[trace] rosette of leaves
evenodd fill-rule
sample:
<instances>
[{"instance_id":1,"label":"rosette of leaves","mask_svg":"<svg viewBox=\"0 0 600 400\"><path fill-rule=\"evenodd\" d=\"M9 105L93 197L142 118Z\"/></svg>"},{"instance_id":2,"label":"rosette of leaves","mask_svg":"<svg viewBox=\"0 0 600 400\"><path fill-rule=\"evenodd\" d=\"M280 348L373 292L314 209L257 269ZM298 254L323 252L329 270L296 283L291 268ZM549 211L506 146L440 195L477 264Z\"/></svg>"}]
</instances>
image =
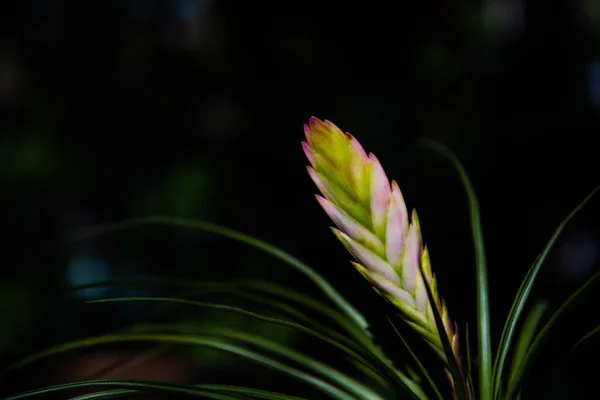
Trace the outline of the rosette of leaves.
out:
<instances>
[{"instance_id":1,"label":"rosette of leaves","mask_svg":"<svg viewBox=\"0 0 600 400\"><path fill-rule=\"evenodd\" d=\"M516 295L495 352L491 347L487 272L477 198L464 168L453 154L439 143L428 143L431 148L448 157L456 169L467 193L475 252L478 352L474 363L469 352L461 354L456 326L451 322L447 308L439 294L429 261L428 252L421 242L419 225L415 212L410 222L398 185L388 181L378 160L365 152L356 140L330 123L311 119L306 129L305 153L311 165L309 172L322 195L318 200L337 227L336 234L356 260L354 266L387 301L391 302L410 328L416 330L440 357L441 365L422 365L420 356L399 336L411 359L391 360L385 349L376 346L364 316L311 267L273 245L231 229L209 223L165 216L153 216L93 227L74 234L68 241L88 239L105 234L153 225L163 225L184 229L197 229L244 243L264 252L310 279L323 294L322 298L308 296L268 280L216 282L195 282L189 279L145 279L102 284L138 287L145 286L175 288L182 294L165 297L118 297L91 301L104 303L133 301L156 303L164 307L188 307L235 314L310 337L344 356L349 368L330 364L326 358L308 354L265 333L268 329L245 331L239 327L229 328L218 322L208 324L194 321L142 323L114 332L60 344L34 354L5 368L0 379L10 379L15 370L53 355L104 344L144 342L159 345L207 348L234 355L294 379L318 392L320 398L345 400L410 399L444 399L451 395L458 399L511 400L520 398L535 359L551 330L567 309L600 275L593 276L548 317L542 304L534 304L524 317L532 287L551 249L566 225L596 193L598 187L564 219L527 273ZM70 390L86 388L95 392L73 398L79 399L108 399L156 393L222 400L249 399L297 400L302 398L294 394L236 385L234 376L229 385L200 382L190 386L143 381L93 380L58 385L7 396L4 400L14 400L59 393L66 399ZM431 379L431 370L446 368L451 384ZM211 300L218 293L241 300L233 304ZM584 340L600 330L596 329L584 336ZM369 312L382 313L382 307Z\"/></svg>"}]
</instances>

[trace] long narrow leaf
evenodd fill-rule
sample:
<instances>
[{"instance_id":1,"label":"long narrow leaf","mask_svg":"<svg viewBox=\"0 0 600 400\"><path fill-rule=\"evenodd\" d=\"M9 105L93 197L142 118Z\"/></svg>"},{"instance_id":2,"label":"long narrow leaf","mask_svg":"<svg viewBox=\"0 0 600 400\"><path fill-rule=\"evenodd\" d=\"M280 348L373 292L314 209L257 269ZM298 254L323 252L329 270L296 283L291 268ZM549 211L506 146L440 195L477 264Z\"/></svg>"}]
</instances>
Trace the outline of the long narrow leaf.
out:
<instances>
[{"instance_id":1,"label":"long narrow leaf","mask_svg":"<svg viewBox=\"0 0 600 400\"><path fill-rule=\"evenodd\" d=\"M389 317L388 319L393 329L411 356L421 372L439 400L444 400L437 386L425 367L418 357L413 351L409 344L404 338L393 322Z\"/></svg>"},{"instance_id":2,"label":"long narrow leaf","mask_svg":"<svg viewBox=\"0 0 600 400\"><path fill-rule=\"evenodd\" d=\"M204 384L190 386L190 387L206 391L210 391L210 393L239 395L250 396L255 399L274 400L307 400L307 399L282 393L238 386L226 385ZM125 389L114 389L82 395L69 400L98 400L111 399L139 394L141 390ZM84 388L98 386L104 386L108 383L114 382L116 383L119 381L92 381L90 382L78 382L73 384L61 385L64 386L70 386L68 389L83 387ZM47 394L40 389L41 394Z\"/></svg>"},{"instance_id":3,"label":"long narrow leaf","mask_svg":"<svg viewBox=\"0 0 600 400\"><path fill-rule=\"evenodd\" d=\"M362 315L332 286L319 274L306 264L284 251L264 241L231 229L207 222L190 220L182 218L165 216L151 216L127 220L120 222L103 224L79 231L66 240L71 241L81 240L113 232L125 230L148 225L163 225L200 230L223 236L254 247L282 261L302 273L315 283L329 298L334 303L352 320L363 329L367 330L368 324Z\"/></svg>"},{"instance_id":4,"label":"long narrow leaf","mask_svg":"<svg viewBox=\"0 0 600 400\"><path fill-rule=\"evenodd\" d=\"M379 347L374 344L369 335L365 335L364 331L357 329L354 324L348 324L345 317L335 310L307 296L292 290L286 290L277 285L267 282L253 282L250 288L264 291L269 294L276 294L288 300L297 302L306 307L312 310L322 314L328 318L333 319L357 340L367 353L373 356L383 368L383 369L397 384L408 389L408 392L412 398L424 399L425 395L419 385L412 379L396 368Z\"/></svg>"},{"instance_id":5,"label":"long narrow leaf","mask_svg":"<svg viewBox=\"0 0 600 400\"><path fill-rule=\"evenodd\" d=\"M213 331L219 335L244 342L276 354L296 363L316 373L332 382L361 399L370 400L382 399L380 395L361 383L345 374L313 358L304 355L286 346L284 346L273 341L256 335L230 330L218 330Z\"/></svg>"},{"instance_id":6,"label":"long narrow leaf","mask_svg":"<svg viewBox=\"0 0 600 400\"><path fill-rule=\"evenodd\" d=\"M70 400L97 400L114 399L125 398L140 394L141 392L137 390L127 389L114 389L110 390L106 390L87 394L67 399Z\"/></svg>"},{"instance_id":7,"label":"long narrow leaf","mask_svg":"<svg viewBox=\"0 0 600 400\"><path fill-rule=\"evenodd\" d=\"M500 393L501 385L504 367L506 359L510 350L512 340L521 314L531 291L536 278L543 264L558 238L567 224L591 199L596 194L600 187L598 186L564 219L556 229L542 252L538 257L528 272L520 287L514 302L509 313L501 340L495 367L495 392Z\"/></svg>"},{"instance_id":8,"label":"long narrow leaf","mask_svg":"<svg viewBox=\"0 0 600 400\"><path fill-rule=\"evenodd\" d=\"M302 398L281 393L245 387L228 385L223 385L205 384L203 385L197 385L197 387L203 387L201 388L217 391L231 393L246 395L250 395L257 398L269 400L307 400Z\"/></svg>"},{"instance_id":9,"label":"long narrow leaf","mask_svg":"<svg viewBox=\"0 0 600 400\"><path fill-rule=\"evenodd\" d=\"M528 371L532 364L543 342L547 337L550 331L564 313L585 290L589 288L600 276L600 272L597 272L573 293L550 318L536 336L529 349L522 363L516 376L515 376L511 391L507 392L506 399L509 400L513 398L520 389L521 382L524 376Z\"/></svg>"},{"instance_id":10,"label":"long narrow leaf","mask_svg":"<svg viewBox=\"0 0 600 400\"><path fill-rule=\"evenodd\" d=\"M67 399L70 400L96 400L115 399L131 397L140 394L141 392L137 390L125 389L115 389L111 390L107 390L91 393Z\"/></svg>"},{"instance_id":11,"label":"long narrow leaf","mask_svg":"<svg viewBox=\"0 0 600 400\"><path fill-rule=\"evenodd\" d=\"M96 392L67 399L70 400L84 400L115 399L135 396L138 398L141 392L135 390L119 389L115 390ZM247 400L252 399L249 397L238 395L219 393L209 391L197 390L197 396L203 399L224 400Z\"/></svg>"},{"instance_id":12,"label":"long narrow leaf","mask_svg":"<svg viewBox=\"0 0 600 400\"><path fill-rule=\"evenodd\" d=\"M472 374L471 345L469 333L469 327L468 323L469 322L465 323L465 339L467 358L467 373L469 384L471 387L475 387L472 380Z\"/></svg>"},{"instance_id":13,"label":"long narrow leaf","mask_svg":"<svg viewBox=\"0 0 600 400\"><path fill-rule=\"evenodd\" d=\"M167 394L195 396L207 398L206 394L212 392L191 386L152 382L140 381L101 380L100 380L95 381L87 381L62 384L34 390L4 398L3 400L17 400L60 392L75 389L102 387L106 387L131 391L136 392L155 392ZM209 398L226 400L224 397L207 397ZM229 397L227 400L234 400L237 398Z\"/></svg>"},{"instance_id":14,"label":"long narrow leaf","mask_svg":"<svg viewBox=\"0 0 600 400\"><path fill-rule=\"evenodd\" d=\"M471 353L471 346L469 332L468 321L465 325L465 339L467 358L467 372L470 376L472 370Z\"/></svg>"},{"instance_id":15,"label":"long narrow leaf","mask_svg":"<svg viewBox=\"0 0 600 400\"><path fill-rule=\"evenodd\" d=\"M355 341L356 338L352 339L336 330L321 323L301 312L296 308L276 299L259 294L250 293L247 291L230 291L230 295L254 302L283 314L303 323L305 326L309 326L316 331L321 333L363 354L373 355L363 347L362 341ZM325 310L321 310L329 319L332 315Z\"/></svg>"},{"instance_id":16,"label":"long narrow leaf","mask_svg":"<svg viewBox=\"0 0 600 400\"><path fill-rule=\"evenodd\" d=\"M543 315L547 309L548 305L544 302L537 302L534 306L526 318L522 329L513 355L511 371L509 379L509 386L511 385L517 375L521 365L524 360L541 320Z\"/></svg>"},{"instance_id":17,"label":"long narrow leaf","mask_svg":"<svg viewBox=\"0 0 600 400\"><path fill-rule=\"evenodd\" d=\"M383 368L383 369L394 381L402 387L406 387L413 398L423 399L424 395L420 387L408 376L396 368L379 347L374 344L370 336L363 330L358 328L345 316L336 310L306 295L270 282L258 281L246 281L240 283L242 287L281 297L291 302L296 303L333 320L355 339L365 352L373 356ZM247 293L237 293L247 297ZM295 317L299 314L293 314ZM275 304L271 301L271 305Z\"/></svg>"},{"instance_id":18,"label":"long narrow leaf","mask_svg":"<svg viewBox=\"0 0 600 400\"><path fill-rule=\"evenodd\" d=\"M234 307L194 301L175 298L163 301L159 298L151 299L137 298L124 298L92 300L88 303L98 303L120 301L157 301L163 303L187 304L235 312L267 322L286 326L293 329L300 330L326 341L347 352L351 348L350 356L354 357L355 365L374 379L386 386L390 385L386 379L394 378L396 371L387 364L382 362L378 354L374 354L371 346L365 345L365 341L370 344L371 340L361 334L362 330L355 330L356 326L342 314L318 301L314 301L309 297L293 291L287 290L275 284L271 285L267 282L241 282L239 283L198 283L198 286L203 288L188 293L187 296L194 296L207 293L206 287L209 292L226 292L231 295L255 302L284 313L303 322L303 326L299 327L292 321L284 321L280 319L275 319ZM238 286L253 289L261 289L269 294L278 293L284 298L283 294L292 295L297 294L296 302L320 312L329 318L338 319L340 324L346 327L352 333L358 333L359 343L353 340L335 330L317 322L295 308L270 297L239 290ZM383 372L376 368L365 359L365 356L383 366ZM302 329L311 327L311 332ZM356 357L357 353L362 356Z\"/></svg>"},{"instance_id":19,"label":"long narrow leaf","mask_svg":"<svg viewBox=\"0 0 600 400\"><path fill-rule=\"evenodd\" d=\"M173 303L182 304L214 309L241 314L261 321L286 327L305 333L322 340L328 343L342 351L349 356L374 372L379 373L379 370L363 357L345 345L306 326L289 321L271 317L256 313L240 308L221 304L201 302L190 300L176 298L154 297L125 297L123 298L109 298L89 301L89 303L104 303L127 302L150 302Z\"/></svg>"},{"instance_id":20,"label":"long narrow leaf","mask_svg":"<svg viewBox=\"0 0 600 400\"><path fill-rule=\"evenodd\" d=\"M362 329L352 322L347 316L342 314L338 311L324 303L304 294L289 288L278 285L272 282L262 281L254 281L245 283L249 289L258 291L272 295L276 295L282 298L305 307L324 316L328 319L334 321L348 333L364 345L372 343L372 337L368 330Z\"/></svg>"},{"instance_id":21,"label":"long narrow leaf","mask_svg":"<svg viewBox=\"0 0 600 400\"><path fill-rule=\"evenodd\" d=\"M600 333L600 327L597 327L595 328L586 334L580 339L577 341L573 347L578 347L588 340L592 337Z\"/></svg>"},{"instance_id":22,"label":"long narrow leaf","mask_svg":"<svg viewBox=\"0 0 600 400\"><path fill-rule=\"evenodd\" d=\"M480 400L492 400L492 357L489 296L486 257L479 211L478 200L466 170L456 156L446 147L437 142L423 139L422 143L443 155L451 162L458 174L466 191L469 203L471 227L475 251L475 258L477 278L477 306L479 346L479 392Z\"/></svg>"},{"instance_id":23,"label":"long narrow leaf","mask_svg":"<svg viewBox=\"0 0 600 400\"><path fill-rule=\"evenodd\" d=\"M389 390L393 388L393 381L389 377L374 373L374 372L355 360L349 359L348 362L352 364L356 369L365 375L365 380L367 376L374 380L378 384L382 387Z\"/></svg>"},{"instance_id":24,"label":"long narrow leaf","mask_svg":"<svg viewBox=\"0 0 600 400\"><path fill-rule=\"evenodd\" d=\"M285 300L308 309L322 315L336 323L347 333L361 343L371 342L370 334L366 333L344 314L320 301L302 293L273 282L256 280L240 280L223 282L201 281L179 278L145 278L116 280L100 282L72 287L71 291L82 291L88 289L102 287L136 287L164 287L185 288L190 290L189 295L199 295L225 293L246 297L255 296L250 292L257 292ZM280 301L268 298L268 302L272 305L282 305Z\"/></svg>"},{"instance_id":25,"label":"long narrow leaf","mask_svg":"<svg viewBox=\"0 0 600 400\"><path fill-rule=\"evenodd\" d=\"M343 314L321 302L310 297L272 282L254 281L210 282L196 282L187 280L171 279L162 280L157 278L156 279L128 280L92 284L78 287L73 290L82 290L92 287L100 287L114 285L126 286L151 285L183 287L193 288L215 292L224 291L245 296L249 295L246 290L255 291L272 296L276 296L316 312L334 321L341 327L363 347L365 352L372 355L383 368L384 372L399 385L405 389L413 399L425 399L426 397L419 385L403 372L394 367L393 363L388 359L379 347L375 345L368 334L357 326Z\"/></svg>"},{"instance_id":26,"label":"long narrow leaf","mask_svg":"<svg viewBox=\"0 0 600 400\"><path fill-rule=\"evenodd\" d=\"M245 292L235 291L230 294L271 308L298 321L317 332L353 350L364 357L362 361L352 358L348 360L364 373L372 378L385 387L390 387L390 378L393 380L397 370L381 360L379 354L368 345L364 345L363 341L358 342L353 340L333 329L320 323L300 312L295 308L276 300L256 294ZM364 360L370 360L383 369L376 368L374 364L366 365ZM372 343L369 339L367 343Z\"/></svg>"},{"instance_id":27,"label":"long narrow leaf","mask_svg":"<svg viewBox=\"0 0 600 400\"><path fill-rule=\"evenodd\" d=\"M284 374L288 375L316 388L336 400L356 400L356 397L352 396L346 392L320 378L253 351L227 342L217 338L178 334L152 334L125 333L120 334L97 336L71 342L56 346L30 356L13 365L3 372L4 374L50 356L81 348L113 343L134 342L147 342L208 347L237 355Z\"/></svg>"},{"instance_id":28,"label":"long narrow leaf","mask_svg":"<svg viewBox=\"0 0 600 400\"><path fill-rule=\"evenodd\" d=\"M454 383L454 388L458 400L465 400L469 399L467 396L468 390L465 386L465 381L460 371L459 365L458 365L449 339L445 329L443 320L435 301L435 299L430 284L424 276L423 280L426 290L431 302L431 307L442 344L447 361L448 367Z\"/></svg>"},{"instance_id":29,"label":"long narrow leaf","mask_svg":"<svg viewBox=\"0 0 600 400\"><path fill-rule=\"evenodd\" d=\"M520 305L518 301L521 295L525 290L529 282L540 257L539 254L534 264L530 267L517 292L517 295L512 305L503 328L493 369L494 375L494 395L496 399L500 399L503 388L504 366L511 348L512 338L517 326L517 311L518 309L522 310L524 303Z\"/></svg>"}]
</instances>

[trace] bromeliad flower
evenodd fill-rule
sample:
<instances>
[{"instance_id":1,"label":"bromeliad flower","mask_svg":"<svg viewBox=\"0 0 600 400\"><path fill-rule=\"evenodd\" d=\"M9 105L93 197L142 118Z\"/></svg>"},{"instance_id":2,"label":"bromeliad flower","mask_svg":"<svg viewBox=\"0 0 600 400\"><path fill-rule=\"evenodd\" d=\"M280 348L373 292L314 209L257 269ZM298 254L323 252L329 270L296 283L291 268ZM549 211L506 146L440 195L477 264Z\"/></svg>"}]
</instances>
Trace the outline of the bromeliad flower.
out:
<instances>
[{"instance_id":1,"label":"bromeliad flower","mask_svg":"<svg viewBox=\"0 0 600 400\"><path fill-rule=\"evenodd\" d=\"M417 214L413 211L409 222L408 212L398 184L394 181L390 183L378 159L372 154L367 154L359 142L352 135L343 132L331 122L313 117L305 127L306 142L302 143L305 154L309 162L308 173L323 196L317 194L317 200L338 228L332 228L335 234L357 261L351 263L372 285L377 292L398 308L401 316L412 328L418 332L448 366L448 360L444 351L442 339L436 325L433 306L442 318L445 333L450 341L453 355L464 379L457 328L451 320L445 303L438 293L435 277L432 272L427 248L423 246ZM431 299L428 294L425 279L431 290Z\"/></svg>"}]
</instances>

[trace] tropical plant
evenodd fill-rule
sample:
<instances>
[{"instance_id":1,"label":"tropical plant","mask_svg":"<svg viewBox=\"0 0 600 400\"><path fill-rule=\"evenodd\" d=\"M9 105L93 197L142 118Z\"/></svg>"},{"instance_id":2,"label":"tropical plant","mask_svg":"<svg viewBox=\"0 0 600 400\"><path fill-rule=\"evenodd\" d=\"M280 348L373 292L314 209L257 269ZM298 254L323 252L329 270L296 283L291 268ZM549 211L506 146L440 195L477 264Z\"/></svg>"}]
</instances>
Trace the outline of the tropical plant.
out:
<instances>
[{"instance_id":1,"label":"tropical plant","mask_svg":"<svg viewBox=\"0 0 600 400\"><path fill-rule=\"evenodd\" d=\"M496 352L492 349L486 263L477 198L464 168L450 151L438 143L426 142L429 147L447 157L456 169L467 193L475 252L478 348L477 357L472 357L467 343L462 343L456 323L452 322L447 306L440 295L430 262L428 249L423 246L417 214L413 211L410 218L398 184L389 181L378 159L372 154L367 154L356 139L330 122L311 118L305 129L304 152L310 164L307 171L321 193L316 199L337 227L332 230L355 259L353 266L391 306L394 313L432 349L439 362L424 366L422 352L428 348L408 343L395 323L395 315L388 316L410 360L393 360L385 350L376 345L366 320L333 286L307 265L280 249L253 237L209 223L162 216L149 217L98 226L78 233L69 240L80 240L136 227L162 225L202 230L250 245L274 257L308 277L323 293L327 302L268 281L200 282L186 280L140 280L117 283L126 286L148 285L186 289L186 295L167 297L126 297L97 300L92 302L146 301L175 306L190 306L241 315L311 337L322 342L346 357L348 370L275 341L267 335L225 328L219 324L171 323L138 324L125 330L62 344L33 355L8 367L3 376L35 361L75 349L110 343L144 342L215 349L247 359L289 376L321 393L324 398L343 400L371 400L403 397L420 400L451 397L456 399L509 400L520 398L534 361L550 331L569 307L600 275L596 273L547 319L543 303L534 304L522 321L533 285L548 254L566 225L596 193L597 187L564 219L527 273L517 293L505 323ZM78 400L119 398L144 393L163 393L213 399L300 399L290 394L242 386L201 383L193 386L141 381L96 380L64 384L10 396L6 400L20 399L80 388L95 389L94 393L77 396ZM229 304L201 301L196 297L209 293L227 293L276 311L278 316ZM438 370L446 372L450 385L434 377ZM476 363L478 372L475 376L472 370Z\"/></svg>"}]
</instances>

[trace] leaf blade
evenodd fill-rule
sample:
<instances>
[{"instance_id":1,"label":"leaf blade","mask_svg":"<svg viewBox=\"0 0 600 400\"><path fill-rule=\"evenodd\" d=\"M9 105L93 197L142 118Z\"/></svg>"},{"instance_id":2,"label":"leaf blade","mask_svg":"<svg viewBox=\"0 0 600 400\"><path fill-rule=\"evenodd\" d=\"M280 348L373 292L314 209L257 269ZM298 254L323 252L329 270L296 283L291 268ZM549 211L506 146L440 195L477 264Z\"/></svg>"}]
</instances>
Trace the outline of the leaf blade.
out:
<instances>
[{"instance_id":1,"label":"leaf blade","mask_svg":"<svg viewBox=\"0 0 600 400\"><path fill-rule=\"evenodd\" d=\"M549 333L551 329L564 313L582 293L600 278L600 272L598 272L591 277L570 296L549 319L536 336L530 347L515 379L512 391L508 392L506 398L508 399L512 399L518 391L520 384L524 375L530 367L543 341Z\"/></svg>"},{"instance_id":2,"label":"leaf blade","mask_svg":"<svg viewBox=\"0 0 600 400\"><path fill-rule=\"evenodd\" d=\"M75 389L101 387L118 388L82 395L70 399L73 400L94 400L110 398L110 399L137 394L141 392L155 392L177 394L196 395L217 400L232 400L239 399L239 397L226 396L228 393L232 395L251 395L256 398L268 400L308 400L303 398L282 393L265 390L249 388L240 386L211 384L181 385L154 382L136 381L106 380L95 380L93 381L84 381L62 384L34 390L5 398L4 400L16 400L68 390Z\"/></svg>"},{"instance_id":3,"label":"leaf blade","mask_svg":"<svg viewBox=\"0 0 600 400\"><path fill-rule=\"evenodd\" d=\"M131 342L142 342L165 343L179 345L186 345L206 347L234 354L252 361L279 372L295 378L323 392L332 398L338 400L357 400L353 396L320 378L263 355L216 338L191 335L146 333L120 333L92 337L58 345L32 355L14 364L5 370L4 374L34 362L50 356L85 347L91 347L105 344Z\"/></svg>"},{"instance_id":4,"label":"leaf blade","mask_svg":"<svg viewBox=\"0 0 600 400\"><path fill-rule=\"evenodd\" d=\"M492 400L492 361L493 353L491 347L491 330L489 296L486 256L477 197L469 177L464 167L458 158L445 146L435 141L422 138L421 143L446 157L453 166L459 176L467 195L469 205L471 228L475 250L476 277L477 289L478 340L479 356L479 395L481 400Z\"/></svg>"},{"instance_id":5,"label":"leaf blade","mask_svg":"<svg viewBox=\"0 0 600 400\"><path fill-rule=\"evenodd\" d=\"M209 222L192 220L176 217L158 215L125 220L120 222L102 224L80 230L66 239L67 242L78 241L114 232L131 229L146 225L162 225L206 231L215 234L249 245L284 262L306 276L335 304L353 321L364 330L368 330L368 324L360 312L353 306L324 278L308 265L283 250L264 241L232 229L220 226Z\"/></svg>"},{"instance_id":6,"label":"leaf blade","mask_svg":"<svg viewBox=\"0 0 600 400\"><path fill-rule=\"evenodd\" d=\"M524 360L535 334L541 320L548 307L548 305L544 302L538 302L533 307L526 319L519 338L513 357L510 377L509 378L509 385L513 382L520 368L521 364Z\"/></svg>"},{"instance_id":7,"label":"leaf blade","mask_svg":"<svg viewBox=\"0 0 600 400\"><path fill-rule=\"evenodd\" d=\"M227 305L175 298L159 297L123 297L121 298L108 298L88 301L88 303L94 304L99 303L134 302L148 302L175 303L200 307L215 309L223 311L236 313L268 323L282 326L305 333L322 340L340 350L375 373L381 373L371 363L346 345L338 341L320 333L304 325L282 319L270 317L241 308Z\"/></svg>"},{"instance_id":8,"label":"leaf blade","mask_svg":"<svg viewBox=\"0 0 600 400\"><path fill-rule=\"evenodd\" d=\"M431 387L434 392L436 396L439 400L444 400L437 386L434 381L431 377L427 370L417 356L412 350L407 342L401 334L393 322L389 317L388 319L393 329L417 365L419 369Z\"/></svg>"},{"instance_id":9,"label":"leaf blade","mask_svg":"<svg viewBox=\"0 0 600 400\"><path fill-rule=\"evenodd\" d=\"M184 385L180 385L164 383L137 381L99 380L95 381L87 381L62 384L34 390L10 396L2 400L17 400L69 390L81 388L102 387L108 387L121 389L121 394L123 391L134 392L142 392L151 391L163 393L178 394L183 394L193 396L204 396L204 398L212 398L216 400L234 400L237 398L210 397L206 397L210 392ZM81 395L76 398L81 398Z\"/></svg>"},{"instance_id":10,"label":"leaf blade","mask_svg":"<svg viewBox=\"0 0 600 400\"><path fill-rule=\"evenodd\" d=\"M426 396L418 384L403 372L397 369L385 355L379 347L375 345L368 334L353 323L344 314L320 301L314 299L306 295L284 287L278 284L271 282L248 280L225 282L190 282L189 280L167 279L157 279L131 280L123 280L84 285L73 290L83 290L87 288L109 285L130 285L145 284L191 288L205 288L209 291L230 291L234 293L239 289L247 289L283 298L321 314L333 320L356 340L358 345L363 346L365 351L373 356L393 381L403 388L414 399L425 400ZM244 292L244 296L253 294Z\"/></svg>"},{"instance_id":11,"label":"leaf blade","mask_svg":"<svg viewBox=\"0 0 600 400\"><path fill-rule=\"evenodd\" d=\"M424 285L431 302L431 307L435 321L446 357L448 366L454 382L454 388L456 392L456 395L459 400L465 400L469 398L467 396L468 390L465 386L465 382L463 378L456 360L450 341L446 332L441 314L437 307L432 289L421 268L421 272L423 276Z\"/></svg>"},{"instance_id":12,"label":"leaf blade","mask_svg":"<svg viewBox=\"0 0 600 400\"><path fill-rule=\"evenodd\" d=\"M558 238L570 220L577 215L580 210L590 201L600 188L598 185L569 214L558 226L542 252L530 268L521 284L506 321L500 343L494 369L495 373L495 392L498 396L501 390L502 376L506 360L511 346L513 337L521 314L531 291L536 278L543 264Z\"/></svg>"}]
</instances>

